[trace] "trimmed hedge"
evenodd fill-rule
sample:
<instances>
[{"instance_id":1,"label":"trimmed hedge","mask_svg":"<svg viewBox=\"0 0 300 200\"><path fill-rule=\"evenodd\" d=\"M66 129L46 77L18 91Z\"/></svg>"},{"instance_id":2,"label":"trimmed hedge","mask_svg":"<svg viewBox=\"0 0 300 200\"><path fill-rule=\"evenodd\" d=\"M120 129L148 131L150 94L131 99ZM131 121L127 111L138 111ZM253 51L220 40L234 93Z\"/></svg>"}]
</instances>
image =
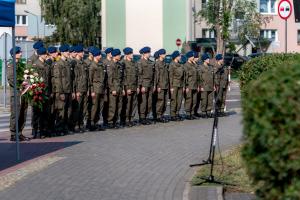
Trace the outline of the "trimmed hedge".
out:
<instances>
[{"instance_id":1,"label":"trimmed hedge","mask_svg":"<svg viewBox=\"0 0 300 200\"><path fill-rule=\"evenodd\" d=\"M287 65L278 64L273 66L273 68L261 74L257 80L249 82L243 94L243 100L242 102L245 145L242 151L242 155L246 163L248 173L253 180L254 184L258 186L257 195L259 199L268 200L296 200L300 199L300 59L297 60ZM264 59L264 62L272 60L273 56ZM293 57L291 54L285 57L278 58L282 60L289 57ZM258 66L254 67L260 70L263 68ZM270 67L272 65L265 64L264 66Z\"/></svg>"},{"instance_id":2,"label":"trimmed hedge","mask_svg":"<svg viewBox=\"0 0 300 200\"><path fill-rule=\"evenodd\" d=\"M239 75L241 90L244 91L244 87L252 80L254 80L258 79L261 74L265 71L269 70L275 66L285 66L287 61L292 61L300 57L300 54L267 54L267 55L259 57L252 59L244 64L239 72Z\"/></svg>"}]
</instances>

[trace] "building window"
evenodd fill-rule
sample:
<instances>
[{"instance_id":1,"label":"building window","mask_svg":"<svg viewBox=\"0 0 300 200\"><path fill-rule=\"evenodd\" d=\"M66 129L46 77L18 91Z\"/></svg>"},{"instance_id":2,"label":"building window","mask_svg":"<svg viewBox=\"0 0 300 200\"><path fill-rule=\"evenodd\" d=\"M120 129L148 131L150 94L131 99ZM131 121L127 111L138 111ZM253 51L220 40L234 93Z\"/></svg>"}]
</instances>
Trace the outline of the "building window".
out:
<instances>
[{"instance_id":1,"label":"building window","mask_svg":"<svg viewBox=\"0 0 300 200\"><path fill-rule=\"evenodd\" d=\"M297 37L297 42L299 46L300 44L300 30L296 31L298 32Z\"/></svg>"},{"instance_id":2,"label":"building window","mask_svg":"<svg viewBox=\"0 0 300 200\"><path fill-rule=\"evenodd\" d=\"M16 3L19 4L26 4L27 2L27 0L16 0Z\"/></svg>"},{"instance_id":3,"label":"building window","mask_svg":"<svg viewBox=\"0 0 300 200\"><path fill-rule=\"evenodd\" d=\"M21 42L22 41L26 41L27 39L27 37L25 36L16 36L15 39L16 37L16 41Z\"/></svg>"},{"instance_id":4,"label":"building window","mask_svg":"<svg viewBox=\"0 0 300 200\"><path fill-rule=\"evenodd\" d=\"M267 14L276 14L276 10L278 9L276 9L277 5L276 0L260 0L260 13Z\"/></svg>"},{"instance_id":5,"label":"building window","mask_svg":"<svg viewBox=\"0 0 300 200\"><path fill-rule=\"evenodd\" d=\"M16 18L16 25L22 26L26 26L27 24L27 16L25 15L17 15Z\"/></svg>"},{"instance_id":6,"label":"building window","mask_svg":"<svg viewBox=\"0 0 300 200\"><path fill-rule=\"evenodd\" d=\"M268 40L274 41L278 41L278 35L277 30L261 30L260 33L261 38L270 39Z\"/></svg>"},{"instance_id":7,"label":"building window","mask_svg":"<svg viewBox=\"0 0 300 200\"><path fill-rule=\"evenodd\" d=\"M202 29L202 38L215 38L216 36L215 30L209 29Z\"/></svg>"}]
</instances>

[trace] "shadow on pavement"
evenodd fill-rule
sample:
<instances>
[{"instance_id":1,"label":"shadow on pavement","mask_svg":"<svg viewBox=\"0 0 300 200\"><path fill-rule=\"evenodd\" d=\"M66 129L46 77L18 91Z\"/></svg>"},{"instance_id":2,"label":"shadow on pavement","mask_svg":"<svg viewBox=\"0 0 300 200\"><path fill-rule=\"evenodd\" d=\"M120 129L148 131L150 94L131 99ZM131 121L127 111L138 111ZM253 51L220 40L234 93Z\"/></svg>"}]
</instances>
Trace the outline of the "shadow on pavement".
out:
<instances>
[{"instance_id":1,"label":"shadow on pavement","mask_svg":"<svg viewBox=\"0 0 300 200\"><path fill-rule=\"evenodd\" d=\"M56 151L59 150L78 144L82 142L53 142L31 143L20 143L20 157L21 161L19 162L16 161L16 144L14 143L8 143L2 142L4 143L0 143L0 172L5 169L12 167L23 162L31 160L41 156L43 156Z\"/></svg>"}]
</instances>

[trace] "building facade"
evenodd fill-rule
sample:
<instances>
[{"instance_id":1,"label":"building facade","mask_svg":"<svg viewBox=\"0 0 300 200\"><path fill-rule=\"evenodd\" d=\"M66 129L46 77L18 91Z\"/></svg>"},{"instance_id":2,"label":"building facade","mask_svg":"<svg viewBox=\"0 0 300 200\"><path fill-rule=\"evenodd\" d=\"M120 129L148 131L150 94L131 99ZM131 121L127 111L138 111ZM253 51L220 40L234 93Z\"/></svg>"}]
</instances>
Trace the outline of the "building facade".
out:
<instances>
[{"instance_id":1,"label":"building facade","mask_svg":"<svg viewBox=\"0 0 300 200\"><path fill-rule=\"evenodd\" d=\"M102 47L112 47L123 48L127 46L134 48L136 54L142 46L150 46L154 51L164 47L169 53L179 48L176 45L176 40L179 39L183 42L192 40L192 13L191 15L192 0L110 0L102 0Z\"/></svg>"},{"instance_id":2,"label":"building facade","mask_svg":"<svg viewBox=\"0 0 300 200\"><path fill-rule=\"evenodd\" d=\"M271 44L267 50L268 53L278 53L285 52L285 21L280 18L278 14L278 5L281 0L256 0L257 2L258 10L262 16L262 17L267 18L268 23L263 24L260 31L260 37L266 39L270 40ZM293 8L292 14L287 22L288 24L288 39L287 48L288 52L300 52L300 23L295 23L295 13ZM215 31L203 21L196 22L196 38L213 38L216 36ZM197 0L195 6L197 11L201 10L203 6L208 0ZM292 5L294 9L294 0L290 0ZM248 53L251 53L251 49L249 49Z\"/></svg>"}]
</instances>

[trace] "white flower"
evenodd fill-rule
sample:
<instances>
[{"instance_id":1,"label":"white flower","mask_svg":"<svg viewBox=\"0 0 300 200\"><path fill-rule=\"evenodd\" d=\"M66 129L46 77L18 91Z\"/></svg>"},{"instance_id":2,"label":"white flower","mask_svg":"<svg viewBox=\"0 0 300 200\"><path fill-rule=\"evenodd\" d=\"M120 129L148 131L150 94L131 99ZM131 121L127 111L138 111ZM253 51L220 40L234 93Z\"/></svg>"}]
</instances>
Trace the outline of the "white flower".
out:
<instances>
[{"instance_id":1,"label":"white flower","mask_svg":"<svg viewBox=\"0 0 300 200\"><path fill-rule=\"evenodd\" d=\"M41 77L40 80L42 82L45 80Z\"/></svg>"},{"instance_id":2,"label":"white flower","mask_svg":"<svg viewBox=\"0 0 300 200\"><path fill-rule=\"evenodd\" d=\"M24 73L27 74L29 73L29 70L25 70Z\"/></svg>"},{"instance_id":3,"label":"white flower","mask_svg":"<svg viewBox=\"0 0 300 200\"><path fill-rule=\"evenodd\" d=\"M30 71L33 72L33 69L31 67Z\"/></svg>"},{"instance_id":4,"label":"white flower","mask_svg":"<svg viewBox=\"0 0 300 200\"><path fill-rule=\"evenodd\" d=\"M30 82L33 83L34 83L34 79L30 79Z\"/></svg>"},{"instance_id":5,"label":"white flower","mask_svg":"<svg viewBox=\"0 0 300 200\"><path fill-rule=\"evenodd\" d=\"M25 75L23 76L25 80L26 79L28 78L28 75Z\"/></svg>"},{"instance_id":6,"label":"white flower","mask_svg":"<svg viewBox=\"0 0 300 200\"><path fill-rule=\"evenodd\" d=\"M34 75L30 75L30 79L33 79L34 77Z\"/></svg>"},{"instance_id":7,"label":"white flower","mask_svg":"<svg viewBox=\"0 0 300 200\"><path fill-rule=\"evenodd\" d=\"M36 84L32 84L32 86L36 87L38 85Z\"/></svg>"},{"instance_id":8,"label":"white flower","mask_svg":"<svg viewBox=\"0 0 300 200\"><path fill-rule=\"evenodd\" d=\"M32 74L36 77L38 77L38 73L36 73Z\"/></svg>"}]
</instances>

